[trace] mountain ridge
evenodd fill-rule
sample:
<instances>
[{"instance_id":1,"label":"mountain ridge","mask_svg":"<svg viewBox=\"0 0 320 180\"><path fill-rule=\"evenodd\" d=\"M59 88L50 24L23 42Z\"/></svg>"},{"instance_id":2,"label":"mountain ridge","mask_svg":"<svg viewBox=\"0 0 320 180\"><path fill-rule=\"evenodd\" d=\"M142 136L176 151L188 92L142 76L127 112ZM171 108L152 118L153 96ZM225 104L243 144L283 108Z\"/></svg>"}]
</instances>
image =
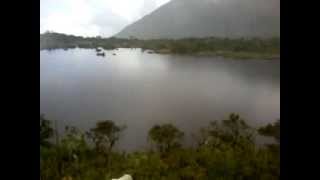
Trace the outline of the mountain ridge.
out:
<instances>
[{"instance_id":1,"label":"mountain ridge","mask_svg":"<svg viewBox=\"0 0 320 180\"><path fill-rule=\"evenodd\" d=\"M173 0L162 6L128 26L127 26L113 37L126 38L134 37L140 39L177 39L193 37L197 38L206 37L227 37L231 38L246 37L257 37L261 38L268 37L280 37L280 0L274 0L200 0L196 1L192 0Z\"/></svg>"}]
</instances>

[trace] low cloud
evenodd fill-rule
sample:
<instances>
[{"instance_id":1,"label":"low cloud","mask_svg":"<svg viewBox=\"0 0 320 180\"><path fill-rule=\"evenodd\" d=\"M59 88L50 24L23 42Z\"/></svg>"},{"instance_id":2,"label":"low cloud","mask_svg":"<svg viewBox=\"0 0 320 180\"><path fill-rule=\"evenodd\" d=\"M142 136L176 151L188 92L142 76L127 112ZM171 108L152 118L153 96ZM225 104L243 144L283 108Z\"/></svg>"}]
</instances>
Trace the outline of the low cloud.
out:
<instances>
[{"instance_id":1,"label":"low cloud","mask_svg":"<svg viewBox=\"0 0 320 180\"><path fill-rule=\"evenodd\" d=\"M165 3L169 2L171 0L116 0L118 1L112 0L40 0L40 31L41 33L49 30L61 33L71 34L85 36L96 36L98 35L106 37L112 36L128 25L154 10Z\"/></svg>"}]
</instances>

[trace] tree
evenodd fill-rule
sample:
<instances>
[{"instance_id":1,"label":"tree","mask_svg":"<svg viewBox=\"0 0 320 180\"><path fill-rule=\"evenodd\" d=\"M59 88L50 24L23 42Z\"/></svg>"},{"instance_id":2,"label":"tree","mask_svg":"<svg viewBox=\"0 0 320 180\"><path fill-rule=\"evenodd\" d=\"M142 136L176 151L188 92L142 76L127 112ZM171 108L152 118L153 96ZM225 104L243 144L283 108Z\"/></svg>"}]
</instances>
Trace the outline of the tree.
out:
<instances>
[{"instance_id":1,"label":"tree","mask_svg":"<svg viewBox=\"0 0 320 180\"><path fill-rule=\"evenodd\" d=\"M280 143L280 119L278 120L274 123L273 124L269 124L265 126L258 129L258 132L260 135L274 137L278 143L279 141Z\"/></svg>"},{"instance_id":2,"label":"tree","mask_svg":"<svg viewBox=\"0 0 320 180\"><path fill-rule=\"evenodd\" d=\"M51 126L51 122L48 120L44 118L44 115L40 115L40 146L50 146L51 142L50 144L49 140L53 135L53 128Z\"/></svg>"},{"instance_id":3,"label":"tree","mask_svg":"<svg viewBox=\"0 0 320 180\"><path fill-rule=\"evenodd\" d=\"M78 128L66 126L65 130L65 134L63 139L61 141L61 145L67 149L67 150L71 156L69 157L75 158L73 157L78 156L87 150L88 148L85 138L85 134L81 132Z\"/></svg>"},{"instance_id":4,"label":"tree","mask_svg":"<svg viewBox=\"0 0 320 180\"><path fill-rule=\"evenodd\" d=\"M112 149L116 143L119 139L120 133L126 128L123 126L121 127L116 125L113 121L107 120L105 121L101 121L97 123L95 128L91 129L88 133L89 138L91 138L95 144L96 150L99 152L103 153L107 153L111 152Z\"/></svg>"},{"instance_id":5,"label":"tree","mask_svg":"<svg viewBox=\"0 0 320 180\"><path fill-rule=\"evenodd\" d=\"M230 114L229 119L225 120L222 121L222 127L224 132L223 137L226 140L231 142L233 146L235 146L245 142L249 143L253 143L254 139L253 140L254 131L243 119L242 120L238 114L231 113L233 114Z\"/></svg>"},{"instance_id":6,"label":"tree","mask_svg":"<svg viewBox=\"0 0 320 180\"><path fill-rule=\"evenodd\" d=\"M232 113L229 117L228 119L220 121L215 121L211 122L209 127L207 128L202 128L200 132L200 136L197 138L199 147L200 146L204 145L209 146L215 148L221 148L222 146L229 145L233 147L239 147L243 148L247 146L248 145L253 145L254 143L254 130L242 119L241 119L239 115Z\"/></svg>"},{"instance_id":7,"label":"tree","mask_svg":"<svg viewBox=\"0 0 320 180\"><path fill-rule=\"evenodd\" d=\"M164 124L162 125L156 125L149 130L149 138L156 144L158 149L161 153L166 152L168 152L171 148L176 147L180 145L180 141L184 135L184 133L174 126L170 124Z\"/></svg>"},{"instance_id":8,"label":"tree","mask_svg":"<svg viewBox=\"0 0 320 180\"><path fill-rule=\"evenodd\" d=\"M68 172L68 174L78 178L81 179L81 170L80 166L82 161L86 160L83 158L86 157L87 152L89 152L89 148L85 140L85 134L81 132L78 128L66 126L65 131L64 137L62 138L61 143L57 148L57 153L60 160L59 163L59 167L61 167L60 171L65 173ZM69 167L67 168L62 168L63 167Z\"/></svg>"}]
</instances>

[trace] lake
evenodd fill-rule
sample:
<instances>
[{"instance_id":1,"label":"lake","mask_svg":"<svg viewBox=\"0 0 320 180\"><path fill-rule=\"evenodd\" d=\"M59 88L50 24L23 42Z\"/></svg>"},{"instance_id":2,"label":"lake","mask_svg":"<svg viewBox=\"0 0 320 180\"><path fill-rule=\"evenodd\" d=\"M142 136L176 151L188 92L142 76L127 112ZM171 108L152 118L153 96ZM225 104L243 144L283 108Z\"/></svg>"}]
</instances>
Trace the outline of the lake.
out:
<instances>
[{"instance_id":1,"label":"lake","mask_svg":"<svg viewBox=\"0 0 320 180\"><path fill-rule=\"evenodd\" d=\"M148 131L154 124L172 123L185 132L185 142L192 142L191 134L208 125L210 121L226 119L231 112L239 113L250 125L255 127L273 122L280 117L280 60L239 60L225 59L218 57L203 57L172 55L149 54L138 49L123 49L106 51L106 57L96 56L95 49L81 49L77 48L68 50L40 50L40 113L44 114L47 119L56 120L60 130L66 125L76 126L85 130L93 127L98 120L112 120L120 125L126 125L127 129L123 133L117 147L129 151L148 147L147 138Z\"/></svg>"}]
</instances>

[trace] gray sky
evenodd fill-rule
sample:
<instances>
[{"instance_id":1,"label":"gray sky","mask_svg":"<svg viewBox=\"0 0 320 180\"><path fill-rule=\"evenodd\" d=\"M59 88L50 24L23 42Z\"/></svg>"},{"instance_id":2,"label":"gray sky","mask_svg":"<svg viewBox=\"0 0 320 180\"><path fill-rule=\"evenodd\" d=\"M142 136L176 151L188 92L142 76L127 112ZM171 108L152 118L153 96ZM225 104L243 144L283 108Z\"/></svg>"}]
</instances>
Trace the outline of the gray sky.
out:
<instances>
[{"instance_id":1,"label":"gray sky","mask_svg":"<svg viewBox=\"0 0 320 180\"><path fill-rule=\"evenodd\" d=\"M95 36L100 35L106 37L112 36L131 23L141 18L145 15L151 12L162 5L170 1L171 0L40 0L40 34L48 30L62 33L86 36Z\"/></svg>"}]
</instances>

